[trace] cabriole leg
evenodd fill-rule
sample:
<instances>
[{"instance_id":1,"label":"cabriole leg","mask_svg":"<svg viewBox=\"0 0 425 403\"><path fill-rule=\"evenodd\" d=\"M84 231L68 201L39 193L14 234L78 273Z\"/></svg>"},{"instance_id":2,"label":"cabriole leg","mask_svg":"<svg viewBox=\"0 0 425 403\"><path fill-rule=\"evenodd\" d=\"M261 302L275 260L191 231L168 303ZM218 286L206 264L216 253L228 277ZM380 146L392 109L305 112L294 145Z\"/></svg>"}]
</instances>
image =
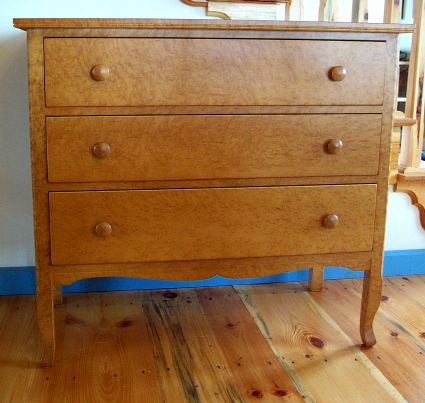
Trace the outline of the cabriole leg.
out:
<instances>
[{"instance_id":1,"label":"cabriole leg","mask_svg":"<svg viewBox=\"0 0 425 403\"><path fill-rule=\"evenodd\" d=\"M373 331L373 321L380 304L382 288L382 271L380 262L379 266L373 263L370 271L365 271L365 274L363 284L360 325L360 332L362 340L365 346L371 347L377 342Z\"/></svg>"}]
</instances>

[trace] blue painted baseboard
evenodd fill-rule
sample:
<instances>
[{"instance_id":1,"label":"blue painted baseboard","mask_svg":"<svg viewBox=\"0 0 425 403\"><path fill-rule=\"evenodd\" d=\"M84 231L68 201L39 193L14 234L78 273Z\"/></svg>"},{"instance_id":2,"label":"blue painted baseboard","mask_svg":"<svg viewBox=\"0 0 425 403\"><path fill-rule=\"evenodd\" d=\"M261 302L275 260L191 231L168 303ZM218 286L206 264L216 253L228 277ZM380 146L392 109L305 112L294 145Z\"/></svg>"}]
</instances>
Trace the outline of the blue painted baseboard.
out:
<instances>
[{"instance_id":1,"label":"blue painted baseboard","mask_svg":"<svg viewBox=\"0 0 425 403\"><path fill-rule=\"evenodd\" d=\"M227 285L257 284L266 283L303 281L307 280L307 270L296 271L258 278L240 279L230 279L217 276L207 280L191 281L172 281L150 280L127 278L102 278L82 280L64 288L64 292L89 292L102 291L152 289L200 287ZM425 250L386 251L384 262L384 275L389 276L425 274ZM0 295L35 294L35 276L34 267L15 267L13 268L0 268ZM330 267L325 268L324 279L363 278L363 272L352 271L345 268Z\"/></svg>"}]
</instances>

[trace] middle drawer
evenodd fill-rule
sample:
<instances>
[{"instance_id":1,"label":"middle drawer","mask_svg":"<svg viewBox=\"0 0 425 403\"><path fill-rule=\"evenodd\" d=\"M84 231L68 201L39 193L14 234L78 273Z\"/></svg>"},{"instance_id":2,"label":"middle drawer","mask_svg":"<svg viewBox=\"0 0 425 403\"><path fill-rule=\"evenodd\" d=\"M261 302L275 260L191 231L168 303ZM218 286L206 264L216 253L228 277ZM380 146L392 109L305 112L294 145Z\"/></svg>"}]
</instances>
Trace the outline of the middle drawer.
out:
<instances>
[{"instance_id":1,"label":"middle drawer","mask_svg":"<svg viewBox=\"0 0 425 403\"><path fill-rule=\"evenodd\" d=\"M376 175L378 171L381 122L381 114L327 114L323 115L182 115L160 116L49 117L46 122L48 161L48 176L50 182L84 182L215 179L352 175Z\"/></svg>"}]
</instances>

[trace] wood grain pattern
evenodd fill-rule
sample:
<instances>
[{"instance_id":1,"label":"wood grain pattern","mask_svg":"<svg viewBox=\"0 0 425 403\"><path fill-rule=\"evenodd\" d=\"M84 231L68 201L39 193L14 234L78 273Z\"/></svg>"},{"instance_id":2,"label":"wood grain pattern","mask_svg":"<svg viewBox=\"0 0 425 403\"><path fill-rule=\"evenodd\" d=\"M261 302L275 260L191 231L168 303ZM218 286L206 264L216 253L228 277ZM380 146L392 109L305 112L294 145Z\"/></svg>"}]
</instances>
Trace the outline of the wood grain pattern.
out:
<instances>
[{"instance_id":1,"label":"wood grain pattern","mask_svg":"<svg viewBox=\"0 0 425 403\"><path fill-rule=\"evenodd\" d=\"M365 280L361 331L368 346L374 342L372 323L379 302L394 88L398 32L411 31L411 27L341 24L142 20L68 20L16 20L16 25L29 30L32 159L37 250L38 314L44 342L44 364L51 364L54 352L53 288L87 277L124 276L177 279L199 279L218 274L234 277L250 277L303 268L315 268L332 265L370 271ZM105 115L136 117L142 115L182 115L213 115L245 115L330 114L382 115L380 133L372 137L380 152L366 162L358 164L358 169L374 168L374 175L337 175L331 170L329 176L311 171L312 176L305 176L317 155L301 166L299 176L279 177L119 181L92 179L87 182L65 182L49 183L47 179L47 154L46 119L89 116L106 119ZM113 156L113 150L100 139L86 151L103 163ZM56 217L55 232L50 233L49 192L63 209ZM164 261L161 248L152 236L168 235L168 258L188 258L193 260ZM161 195L160 209L141 203L140 194ZM330 71L334 66L343 66L348 72L342 81L331 81ZM338 215L338 225L331 229L323 227L323 217ZM325 151L344 151L352 142L329 138L344 147L324 147ZM59 253L61 266L52 266L50 240ZM183 214L171 214L176 202L166 198L165 194L178 196L177 204ZM345 212L321 211L325 207L335 207L343 201ZM288 208L282 206L287 191L293 196ZM150 240L150 257L146 258L144 240ZM91 74L93 66L103 65L97 74ZM186 246L179 251L177 240L186 242ZM123 232L136 248L128 247ZM65 141L58 152L64 153L68 145ZM243 256L235 259L217 259L217 257ZM360 217L357 223L343 217ZM303 185L314 185L306 194ZM246 192L251 192L245 201L240 196ZM300 137L311 136L311 132L301 132ZM317 232L310 241L311 227ZM206 223L210 232L199 229ZM66 237L75 230L78 237ZM91 264L70 264L82 260ZM229 173L238 171L233 163ZM193 248L201 240L201 250ZM191 195L187 204L183 195ZM89 238L85 244L81 232ZM333 199L323 204L323 197ZM119 220L112 222L111 213ZM365 53L373 56L365 61ZM166 210L165 218L158 215Z\"/></svg>"},{"instance_id":2,"label":"wood grain pattern","mask_svg":"<svg viewBox=\"0 0 425 403\"><path fill-rule=\"evenodd\" d=\"M145 296L143 303L144 312L149 319L150 332L154 342L154 352L158 358L157 371L160 378L164 401L209 402L213 401L222 402L243 402L247 400L245 386L234 374L235 368L229 361L229 357L225 355L208 320L208 316L205 315L194 290L180 290L176 292L153 292ZM297 394L292 386L292 395L296 401Z\"/></svg>"},{"instance_id":3,"label":"wood grain pattern","mask_svg":"<svg viewBox=\"0 0 425 403\"><path fill-rule=\"evenodd\" d=\"M317 254L313 255L247 258L223 260L181 261L133 263L105 264L73 265L51 266L53 284L70 284L81 279L99 277L117 277L121 276L149 278L153 279L158 278L169 280L195 280L206 279L218 275L229 278L249 278L269 275L308 268L313 265L324 266L344 267L357 271L369 270L373 252L356 252L353 253Z\"/></svg>"},{"instance_id":4,"label":"wood grain pattern","mask_svg":"<svg viewBox=\"0 0 425 403\"><path fill-rule=\"evenodd\" d=\"M18 403L117 401L124 403L143 402L168 403L196 401L190 393L190 386L198 385L198 402L210 403L214 393L213 401L230 401L222 387L224 378L232 381L232 391L240 396L242 402L261 401L325 401L405 401L420 403L424 394L425 358L425 344L411 332L415 328L407 326L410 307L418 301L425 301L425 276L410 276L403 278L387 278L384 282L384 295L388 296L377 316L376 331L380 341L373 349L358 349L357 314L360 305L362 280L326 281L322 293L307 294L298 283L244 288L243 299L253 307L248 310L231 287L187 290L77 294L65 294L64 304L55 309L58 324L57 361L53 368L40 368L41 340L37 331L34 296L0 297L0 387L3 402ZM386 295L388 286L395 287L397 294ZM209 377L205 383L192 382ZM399 306L397 314L391 307Z\"/></svg>"},{"instance_id":5,"label":"wood grain pattern","mask_svg":"<svg viewBox=\"0 0 425 403\"><path fill-rule=\"evenodd\" d=\"M310 269L309 270L309 274L308 289L311 291L317 292L322 290L323 276L323 267L321 266L317 266Z\"/></svg>"},{"instance_id":6,"label":"wood grain pattern","mask_svg":"<svg viewBox=\"0 0 425 403\"><path fill-rule=\"evenodd\" d=\"M42 365L49 366L54 361L55 333L53 301L53 289L49 267L50 255L49 229L47 225L49 218L48 195L46 187L47 181L46 143L45 132L45 118L42 111L44 106L44 76L43 53L43 36L41 31L30 31L28 35L28 77L30 97L30 129L32 180L35 248L37 299L37 315L40 332L42 333L44 346L43 350Z\"/></svg>"},{"instance_id":7,"label":"wood grain pattern","mask_svg":"<svg viewBox=\"0 0 425 403\"><path fill-rule=\"evenodd\" d=\"M374 244L370 270L366 272L363 283L362 302L360 317L360 333L365 346L370 347L376 343L376 340L373 329L373 322L377 311L379 307L382 285L382 272L384 241L388 192L389 162L392 128L392 117L394 105L394 98L396 78L396 69L398 53L398 45L397 41L391 40L387 42L387 70L384 98L385 111L383 115L381 145L379 168L380 176L377 183L378 187L377 204L381 207L375 210Z\"/></svg>"},{"instance_id":8,"label":"wood grain pattern","mask_svg":"<svg viewBox=\"0 0 425 403\"><path fill-rule=\"evenodd\" d=\"M242 116L204 115L203 116L81 117L47 118L48 169L50 182L81 182L205 179L311 176L377 175L381 124L381 115L246 115ZM329 144L336 141L343 143L343 147L338 154L329 148Z\"/></svg>"},{"instance_id":9,"label":"wood grain pattern","mask_svg":"<svg viewBox=\"0 0 425 403\"><path fill-rule=\"evenodd\" d=\"M64 335L61 353L63 365L59 365L62 382L53 384L52 396L61 396L63 389L69 389L68 399L62 401L69 403L81 400L90 401L116 401L124 402L139 401L140 397L149 396L149 400L156 403L162 401L161 391L155 369L156 363L152 342L149 336L147 323L140 306L140 298L137 292L123 294L93 294L66 296L66 304L60 307L58 322ZM74 362L74 366L65 365Z\"/></svg>"},{"instance_id":10,"label":"wood grain pattern","mask_svg":"<svg viewBox=\"0 0 425 403\"><path fill-rule=\"evenodd\" d=\"M229 367L233 373L239 389L245 391L243 398L247 401L254 401L262 398L266 400L284 397L286 401L297 402L303 401L300 394L270 348L247 310L232 288L228 287L210 287L196 290L199 302L222 350L227 360Z\"/></svg>"},{"instance_id":11,"label":"wood grain pattern","mask_svg":"<svg viewBox=\"0 0 425 403\"><path fill-rule=\"evenodd\" d=\"M389 383L382 373L346 335L328 313L315 303L311 297L296 284L291 286L285 285L236 286L237 291L283 366L307 401L321 400L328 393L332 393L332 401L405 401L395 387ZM368 392L360 394L360 390ZM351 380L356 379L356 384Z\"/></svg>"},{"instance_id":12,"label":"wood grain pattern","mask_svg":"<svg viewBox=\"0 0 425 403\"><path fill-rule=\"evenodd\" d=\"M405 294L408 294L409 299L412 299L418 303L423 306L425 305L425 293L422 292L425 281L425 277L421 276L403 276L399 277L392 277L389 279L384 279L384 284L385 290L390 284L393 288L397 288ZM402 299L403 298L400 294L399 298Z\"/></svg>"},{"instance_id":13,"label":"wood grain pattern","mask_svg":"<svg viewBox=\"0 0 425 403\"><path fill-rule=\"evenodd\" d=\"M109 263L178 260L193 260L341 252L371 251L375 207L376 185L358 185L354 186L340 186L220 189L108 192L78 192L50 193L52 263L56 265L70 264ZM112 226L113 236L100 240L92 234L98 222L107 222ZM337 212L341 222L336 228L330 229L323 226L322 220L327 214Z\"/></svg>"},{"instance_id":14,"label":"wood grain pattern","mask_svg":"<svg viewBox=\"0 0 425 403\"><path fill-rule=\"evenodd\" d=\"M46 105L51 107L64 106L213 105L382 105L385 59L385 44L380 42L308 41L216 39L106 38L45 38L45 61ZM90 77L90 70L99 63L110 68L110 76L106 81L97 82ZM328 75L331 68L339 65L345 66L349 73L343 82L330 81ZM366 62L363 56L366 52L369 56ZM139 63L147 59L150 63ZM209 77L205 81L205 71ZM368 75L364 74L367 65Z\"/></svg>"},{"instance_id":15,"label":"wood grain pattern","mask_svg":"<svg viewBox=\"0 0 425 403\"><path fill-rule=\"evenodd\" d=\"M249 30L322 32L368 32L401 33L413 32L415 26L408 24L379 24L365 23L361 24L328 22L324 23L297 21L255 21L219 20L193 19L189 20L169 19L102 18L14 18L14 27L26 30L39 28L52 29L85 29L89 28L132 29L182 29L195 30L199 29L218 30Z\"/></svg>"},{"instance_id":16,"label":"wood grain pattern","mask_svg":"<svg viewBox=\"0 0 425 403\"><path fill-rule=\"evenodd\" d=\"M364 353L382 372L391 383L396 386L405 399L410 402L420 402L425 390L423 379L425 375L424 356L424 346L417 342L414 337L404 326L406 310L397 317L391 314L385 304L378 313L375 326L376 335L379 341L373 349L363 349ZM360 308L361 285L360 280L342 280L326 282L322 293L313 293L312 297L339 325L342 329L351 339L354 344L360 343L355 316L346 309L350 307L356 311ZM399 299L400 305L423 295L425 283L421 282L421 277L412 277L407 278L395 277L384 279L384 294L386 298L387 283L397 283L398 290L409 292ZM416 283L421 285L416 288L412 285Z\"/></svg>"}]
</instances>

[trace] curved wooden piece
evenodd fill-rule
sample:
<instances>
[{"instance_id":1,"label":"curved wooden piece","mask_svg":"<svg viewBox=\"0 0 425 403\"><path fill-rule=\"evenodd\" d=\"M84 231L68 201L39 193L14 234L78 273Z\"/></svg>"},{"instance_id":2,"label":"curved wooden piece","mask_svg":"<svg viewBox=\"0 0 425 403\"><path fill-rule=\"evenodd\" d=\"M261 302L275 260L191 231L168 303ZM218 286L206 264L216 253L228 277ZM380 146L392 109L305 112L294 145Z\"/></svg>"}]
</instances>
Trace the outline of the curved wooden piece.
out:
<instances>
[{"instance_id":1,"label":"curved wooden piece","mask_svg":"<svg viewBox=\"0 0 425 403\"><path fill-rule=\"evenodd\" d=\"M269 1L265 0L261 1L250 1L246 0L238 1L219 1L215 0L208 2L207 11L207 16L213 16L228 20L283 20L284 16L283 9L279 8L278 4L284 1Z\"/></svg>"},{"instance_id":2,"label":"curved wooden piece","mask_svg":"<svg viewBox=\"0 0 425 403\"><path fill-rule=\"evenodd\" d=\"M269 20L279 20L283 19L283 13L281 16L276 6L278 4L290 4L292 0L216 0L212 1L204 0L180 0L184 3L191 6L202 7L207 7L207 15L217 17L225 20L240 19L246 20L250 19Z\"/></svg>"},{"instance_id":3,"label":"curved wooden piece","mask_svg":"<svg viewBox=\"0 0 425 403\"><path fill-rule=\"evenodd\" d=\"M381 267L381 262L374 262L372 265L371 270L365 272L363 287L361 308L360 327L360 334L365 347L371 347L376 344L376 338L373 329L373 322L381 301L382 280Z\"/></svg>"},{"instance_id":4,"label":"curved wooden piece","mask_svg":"<svg viewBox=\"0 0 425 403\"><path fill-rule=\"evenodd\" d=\"M362 256L358 252L356 257L348 254L332 255L328 257L322 255L279 257L247 258L242 259L157 262L117 264L51 266L53 282L56 285L68 285L81 279L103 277L125 277L179 281L203 280L218 276L229 278L246 278L259 277L309 268L313 269L331 266L348 268L355 271L364 271L370 267L370 253L366 253Z\"/></svg>"},{"instance_id":5,"label":"curved wooden piece","mask_svg":"<svg viewBox=\"0 0 425 403\"><path fill-rule=\"evenodd\" d=\"M224 20L230 20L232 19L230 15L225 13L226 12L212 9L211 10L209 6L208 5L207 16L208 16L220 18Z\"/></svg>"},{"instance_id":6,"label":"curved wooden piece","mask_svg":"<svg viewBox=\"0 0 425 403\"><path fill-rule=\"evenodd\" d=\"M292 1L290 0L232 0L214 0L217 2L223 2L244 3L270 3L274 4L281 3L289 3ZM203 7L207 7L209 1L207 0L180 0L184 3L191 6Z\"/></svg>"},{"instance_id":7,"label":"curved wooden piece","mask_svg":"<svg viewBox=\"0 0 425 403\"><path fill-rule=\"evenodd\" d=\"M203 7L207 7L208 5L208 1L206 0L180 0L184 3L191 6Z\"/></svg>"},{"instance_id":8,"label":"curved wooden piece","mask_svg":"<svg viewBox=\"0 0 425 403\"><path fill-rule=\"evenodd\" d=\"M413 205L418 208L421 225L425 229L425 174L413 176L399 174L395 187L395 191L399 192L403 192L409 195L410 198Z\"/></svg>"}]
</instances>

